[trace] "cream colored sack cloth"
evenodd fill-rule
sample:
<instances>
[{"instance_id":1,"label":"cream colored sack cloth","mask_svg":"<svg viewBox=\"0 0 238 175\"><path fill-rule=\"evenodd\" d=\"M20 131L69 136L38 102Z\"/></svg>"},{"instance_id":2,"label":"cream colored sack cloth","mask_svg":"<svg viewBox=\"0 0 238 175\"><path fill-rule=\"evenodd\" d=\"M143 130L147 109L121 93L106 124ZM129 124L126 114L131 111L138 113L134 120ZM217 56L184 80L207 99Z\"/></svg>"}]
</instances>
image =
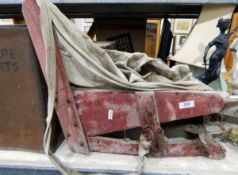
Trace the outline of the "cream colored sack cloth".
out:
<instances>
[{"instance_id":1,"label":"cream colored sack cloth","mask_svg":"<svg viewBox=\"0 0 238 175\"><path fill-rule=\"evenodd\" d=\"M44 151L54 164L58 167L62 174L69 175L77 173L67 168L50 150L51 129L51 123L54 106L56 86L56 73L55 46L54 41L56 40L59 46L62 57L69 81L73 84L79 87L88 88L119 89L142 90L204 90L212 90L207 86L196 80L192 76L189 72L189 66L179 65L171 69L161 61L148 57L142 53L136 53L132 54L116 51L103 50L95 45L88 36L78 30L76 26L59 11L53 4L46 0L37 0L37 3L40 9L41 27L45 47L47 64L48 97L47 126L44 137Z\"/></svg>"},{"instance_id":2,"label":"cream colored sack cloth","mask_svg":"<svg viewBox=\"0 0 238 175\"><path fill-rule=\"evenodd\" d=\"M40 6L41 16L42 29L44 31L44 37L47 38L55 33L62 56L68 77L70 82L81 87L94 88L104 88L109 89L113 88L122 89L133 89L146 90L150 89L165 90L172 90L176 89L185 90L211 90L210 88L194 79L189 73L189 67L181 65L171 69L161 61L149 57L142 53L135 53L133 54L116 51L111 51L102 49L96 46L87 35L79 31L77 27L68 19L52 4L45 0L41 1L37 0L39 4L46 4L46 6ZM53 40L50 42L46 42L46 47L53 49Z\"/></svg>"}]
</instances>

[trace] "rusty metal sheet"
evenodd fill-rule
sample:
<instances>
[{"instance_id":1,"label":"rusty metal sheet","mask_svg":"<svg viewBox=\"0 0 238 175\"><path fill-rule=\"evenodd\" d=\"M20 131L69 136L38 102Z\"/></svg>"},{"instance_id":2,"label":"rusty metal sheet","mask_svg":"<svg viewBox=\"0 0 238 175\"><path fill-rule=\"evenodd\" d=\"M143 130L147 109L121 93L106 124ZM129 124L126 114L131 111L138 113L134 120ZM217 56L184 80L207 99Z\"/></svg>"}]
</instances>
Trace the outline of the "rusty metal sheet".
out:
<instances>
[{"instance_id":1,"label":"rusty metal sheet","mask_svg":"<svg viewBox=\"0 0 238 175\"><path fill-rule=\"evenodd\" d=\"M40 77L40 70L34 50L32 46L31 41L25 26L1 26L0 29L0 81L1 79L0 88L0 147L8 147L24 149L43 150L42 145L43 137L45 126L45 112L46 107L44 104L44 84Z\"/></svg>"}]
</instances>

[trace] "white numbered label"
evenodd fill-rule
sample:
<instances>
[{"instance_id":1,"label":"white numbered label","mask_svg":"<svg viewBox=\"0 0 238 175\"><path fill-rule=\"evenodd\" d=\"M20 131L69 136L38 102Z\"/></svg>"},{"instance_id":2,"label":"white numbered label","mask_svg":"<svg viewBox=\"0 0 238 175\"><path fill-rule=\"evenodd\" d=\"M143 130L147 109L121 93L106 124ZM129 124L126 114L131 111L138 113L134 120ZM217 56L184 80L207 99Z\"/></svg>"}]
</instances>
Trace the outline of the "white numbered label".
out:
<instances>
[{"instance_id":1,"label":"white numbered label","mask_svg":"<svg viewBox=\"0 0 238 175\"><path fill-rule=\"evenodd\" d=\"M181 109L194 108L195 106L195 102L196 101L192 100L191 101L179 102L179 109Z\"/></svg>"},{"instance_id":2,"label":"white numbered label","mask_svg":"<svg viewBox=\"0 0 238 175\"><path fill-rule=\"evenodd\" d=\"M113 110L108 110L108 119L111 120L113 119Z\"/></svg>"}]
</instances>

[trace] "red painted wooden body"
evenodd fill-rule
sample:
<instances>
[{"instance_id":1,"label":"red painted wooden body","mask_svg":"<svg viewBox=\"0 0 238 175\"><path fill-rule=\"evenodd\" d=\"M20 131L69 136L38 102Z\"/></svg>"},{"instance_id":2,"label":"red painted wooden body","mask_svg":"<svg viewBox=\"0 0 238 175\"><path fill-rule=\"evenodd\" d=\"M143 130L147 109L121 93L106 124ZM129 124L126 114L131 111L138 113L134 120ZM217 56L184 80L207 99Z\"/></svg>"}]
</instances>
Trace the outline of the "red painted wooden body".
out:
<instances>
[{"instance_id":1,"label":"red painted wooden body","mask_svg":"<svg viewBox=\"0 0 238 175\"><path fill-rule=\"evenodd\" d=\"M131 92L89 92L75 91L74 94L77 108L84 127L84 130L87 136L91 136L100 135L113 132L139 127L141 126L140 119L139 121L135 94ZM113 110L113 118L109 120L108 116L109 110Z\"/></svg>"},{"instance_id":2,"label":"red painted wooden body","mask_svg":"<svg viewBox=\"0 0 238 175\"><path fill-rule=\"evenodd\" d=\"M91 151L109 153L123 154L132 155L138 155L139 147L139 143L136 141L128 141L120 139L116 139L103 137L88 137L88 139L89 147Z\"/></svg>"},{"instance_id":3,"label":"red painted wooden body","mask_svg":"<svg viewBox=\"0 0 238 175\"><path fill-rule=\"evenodd\" d=\"M191 118L198 116L211 114L219 112L223 108L224 104L222 97L214 93L174 92L121 92L95 92L75 91L74 96L68 82L59 49L56 42L57 78L57 98L55 107L65 136L72 151L88 154L89 150L94 151L137 155L139 147L138 142L134 141L124 141L117 139L98 137L103 134L135 128L141 127L146 138L152 142L151 155L164 156L191 156L204 155L211 152L215 154L220 152L220 148L211 143L200 142L196 140L185 143L166 143L164 140L163 131L159 124L172 121ZM25 0L23 3L23 14L44 75L46 80L46 56L40 23L40 14L39 9L35 0ZM205 149L196 149L201 146Z\"/></svg>"},{"instance_id":4,"label":"red painted wooden body","mask_svg":"<svg viewBox=\"0 0 238 175\"><path fill-rule=\"evenodd\" d=\"M215 93L209 92L159 92L155 92L157 106L160 116L160 122L163 123L182 119L186 119L195 117L200 116L204 116L220 112L224 106L224 101L223 99L218 93L214 92Z\"/></svg>"},{"instance_id":5,"label":"red painted wooden body","mask_svg":"<svg viewBox=\"0 0 238 175\"><path fill-rule=\"evenodd\" d=\"M79 91L75 91L74 94L77 108L79 112L85 131L86 135L91 136L99 135L112 132L139 127L141 126L141 118L138 117L139 113L139 107L137 103L136 96L135 92L114 91L98 92ZM165 92L155 91L155 98L156 104L158 111L160 123L164 123L177 120L193 118L194 117L212 114L220 112L224 106L224 101L221 96L217 93L213 93L191 92ZM194 101L194 107L190 107L179 109L179 104L189 101ZM108 114L109 110L113 110L113 119L108 119ZM142 110L143 106L144 105L140 105L140 110Z\"/></svg>"},{"instance_id":6,"label":"red painted wooden body","mask_svg":"<svg viewBox=\"0 0 238 175\"><path fill-rule=\"evenodd\" d=\"M199 140L188 140L182 143L165 143L163 132L159 122L164 123L177 120L193 118L194 117L216 113L222 110L224 103L223 99L218 93L180 92L162 92L158 91L154 92L145 92L105 91L81 91L77 90L74 93L76 104L78 110L88 139L89 146L91 151L106 152L123 154L138 155L139 145L133 141L124 141L121 139L116 139L101 137L96 137L104 134L140 127L143 129L150 128L151 134L147 135L149 140L155 140L156 142L152 144L151 155L156 156L207 156L220 155L220 157L224 157L224 150L219 146L213 143L206 143Z\"/></svg>"}]
</instances>

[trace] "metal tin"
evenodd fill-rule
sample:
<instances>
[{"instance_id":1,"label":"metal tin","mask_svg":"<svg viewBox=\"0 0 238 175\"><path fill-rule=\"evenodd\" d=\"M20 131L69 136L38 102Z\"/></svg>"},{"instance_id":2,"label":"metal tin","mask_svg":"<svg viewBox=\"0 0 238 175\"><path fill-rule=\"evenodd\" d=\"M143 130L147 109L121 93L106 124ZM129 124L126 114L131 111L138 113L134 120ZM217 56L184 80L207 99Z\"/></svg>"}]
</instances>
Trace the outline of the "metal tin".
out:
<instances>
[{"instance_id":1,"label":"metal tin","mask_svg":"<svg viewBox=\"0 0 238 175\"><path fill-rule=\"evenodd\" d=\"M0 147L10 148L37 150L43 150L42 141L43 143L43 136L45 128L45 118L46 114L45 97L46 93L45 84L41 77L41 73L35 53L27 30L25 26L22 26L1 26L0 29L0 99Z\"/></svg>"}]
</instances>

